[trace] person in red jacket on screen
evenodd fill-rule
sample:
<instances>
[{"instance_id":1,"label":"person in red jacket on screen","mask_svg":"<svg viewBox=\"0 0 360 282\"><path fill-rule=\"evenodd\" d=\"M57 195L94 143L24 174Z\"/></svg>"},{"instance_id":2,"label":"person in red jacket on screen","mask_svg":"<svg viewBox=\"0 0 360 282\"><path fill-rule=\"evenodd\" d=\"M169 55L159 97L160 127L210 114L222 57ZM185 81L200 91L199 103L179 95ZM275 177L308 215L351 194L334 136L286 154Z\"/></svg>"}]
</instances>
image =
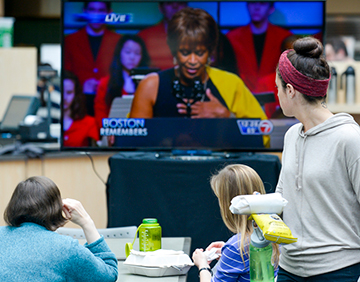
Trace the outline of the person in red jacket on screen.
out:
<instances>
[{"instance_id":1,"label":"person in red jacket on screen","mask_svg":"<svg viewBox=\"0 0 360 282\"><path fill-rule=\"evenodd\" d=\"M63 143L64 147L85 147L94 146L99 139L99 132L95 122L95 118L87 115L84 100L84 94L83 94L77 77L72 72L64 71L63 90L63 128L64 132L63 137Z\"/></svg>"},{"instance_id":2,"label":"person in red jacket on screen","mask_svg":"<svg viewBox=\"0 0 360 282\"><path fill-rule=\"evenodd\" d=\"M114 51L115 47L121 36L118 34L107 29L106 24L98 21L103 21L102 17L111 12L110 2L85 2L83 11L87 16L88 22L85 27L65 37L64 46L64 69L73 72L78 78L85 94L90 94L87 98L87 108L88 114L93 115L93 101L100 78L109 74L109 69Z\"/></svg>"},{"instance_id":3,"label":"person in red jacket on screen","mask_svg":"<svg viewBox=\"0 0 360 282\"><path fill-rule=\"evenodd\" d=\"M187 2L177 1L169 2L159 2L159 9L163 16L163 20L159 23L151 27L145 29L139 32L138 36L142 38L144 41L150 56L152 64L151 66L159 68L163 70L174 67L173 56L167 44L167 29L168 23L176 12L186 7L187 7Z\"/></svg>"},{"instance_id":4,"label":"person in red jacket on screen","mask_svg":"<svg viewBox=\"0 0 360 282\"><path fill-rule=\"evenodd\" d=\"M250 90L255 95L260 93L269 92L276 93L275 82L275 72L279 57L282 51L281 48L283 41L288 37L292 35L290 31L270 23L269 16L275 11L274 2L248 2L247 7L251 20L248 25L236 28L226 34L233 47L235 53L239 75ZM279 104L278 102L266 104L265 109L267 116L271 117ZM274 99L277 99L276 94Z\"/></svg>"}]
</instances>

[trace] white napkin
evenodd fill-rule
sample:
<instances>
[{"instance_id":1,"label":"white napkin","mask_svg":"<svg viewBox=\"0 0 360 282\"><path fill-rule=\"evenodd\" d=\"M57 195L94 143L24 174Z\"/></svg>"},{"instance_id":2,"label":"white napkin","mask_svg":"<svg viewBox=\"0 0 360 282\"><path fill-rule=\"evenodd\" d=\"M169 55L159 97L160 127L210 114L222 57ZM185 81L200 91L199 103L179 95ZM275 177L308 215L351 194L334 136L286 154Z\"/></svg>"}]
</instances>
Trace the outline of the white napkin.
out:
<instances>
[{"instance_id":1,"label":"white napkin","mask_svg":"<svg viewBox=\"0 0 360 282\"><path fill-rule=\"evenodd\" d=\"M267 213L271 214L272 213L281 214L284 208L288 202L280 193L268 193L270 194L250 195L241 195L234 197L231 201L230 211L234 214L243 214L247 215L255 213Z\"/></svg>"},{"instance_id":2,"label":"white napkin","mask_svg":"<svg viewBox=\"0 0 360 282\"><path fill-rule=\"evenodd\" d=\"M205 251L204 250L204 254L205 254L208 261L213 261L213 260L218 258L221 255L217 253L216 254L217 248L212 248L211 250Z\"/></svg>"}]
</instances>

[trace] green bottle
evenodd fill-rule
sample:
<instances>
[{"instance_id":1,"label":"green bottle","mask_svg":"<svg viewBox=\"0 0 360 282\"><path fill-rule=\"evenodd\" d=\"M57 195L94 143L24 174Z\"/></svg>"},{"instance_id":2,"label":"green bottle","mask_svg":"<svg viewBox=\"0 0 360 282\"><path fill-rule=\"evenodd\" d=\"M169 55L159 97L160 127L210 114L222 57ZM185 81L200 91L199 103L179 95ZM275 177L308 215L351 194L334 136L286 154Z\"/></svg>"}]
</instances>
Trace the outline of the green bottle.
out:
<instances>
[{"instance_id":1,"label":"green bottle","mask_svg":"<svg viewBox=\"0 0 360 282\"><path fill-rule=\"evenodd\" d=\"M155 218L145 218L139 228L139 250L145 252L150 251L154 251L160 249L161 249L161 235L162 237L161 227Z\"/></svg>"},{"instance_id":2,"label":"green bottle","mask_svg":"<svg viewBox=\"0 0 360 282\"><path fill-rule=\"evenodd\" d=\"M271 261L272 257L272 244L264 238L261 230L257 226L254 230L251 236L250 251L250 282L274 282L274 268Z\"/></svg>"}]
</instances>

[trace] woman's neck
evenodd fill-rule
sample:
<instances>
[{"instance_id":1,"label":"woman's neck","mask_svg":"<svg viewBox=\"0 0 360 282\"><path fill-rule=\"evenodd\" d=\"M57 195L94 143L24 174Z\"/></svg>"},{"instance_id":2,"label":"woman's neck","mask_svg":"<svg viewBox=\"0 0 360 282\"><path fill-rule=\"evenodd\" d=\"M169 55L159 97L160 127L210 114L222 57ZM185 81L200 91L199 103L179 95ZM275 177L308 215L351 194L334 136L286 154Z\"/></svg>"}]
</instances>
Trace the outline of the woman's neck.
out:
<instances>
[{"instance_id":1,"label":"woman's neck","mask_svg":"<svg viewBox=\"0 0 360 282\"><path fill-rule=\"evenodd\" d=\"M295 116L304 126L304 132L305 132L314 127L324 122L333 115L327 107L326 103L325 102L321 102L321 103L314 105L309 104L305 105L302 109L299 109L299 114L295 115Z\"/></svg>"},{"instance_id":2,"label":"woman's neck","mask_svg":"<svg viewBox=\"0 0 360 282\"><path fill-rule=\"evenodd\" d=\"M181 75L179 71L179 69L177 66L174 68L175 74L180 80L181 84L182 84L186 86L192 86L194 79L184 79ZM201 81L203 84L207 84L206 83L209 78L209 75L207 74L206 69L205 69L204 73L200 76Z\"/></svg>"}]
</instances>

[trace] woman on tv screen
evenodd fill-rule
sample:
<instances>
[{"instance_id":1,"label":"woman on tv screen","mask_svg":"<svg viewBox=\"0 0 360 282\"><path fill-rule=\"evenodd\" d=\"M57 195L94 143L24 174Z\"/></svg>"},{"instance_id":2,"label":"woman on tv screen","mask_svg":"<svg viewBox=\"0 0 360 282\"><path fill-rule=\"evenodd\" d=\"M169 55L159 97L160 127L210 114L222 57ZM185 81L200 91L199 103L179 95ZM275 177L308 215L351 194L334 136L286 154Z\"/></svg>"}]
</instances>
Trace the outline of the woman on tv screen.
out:
<instances>
[{"instance_id":1,"label":"woman on tv screen","mask_svg":"<svg viewBox=\"0 0 360 282\"><path fill-rule=\"evenodd\" d=\"M130 114L131 118L176 117L205 118L227 118L231 117L244 118L257 118L266 119L266 116L260 105L241 79L236 75L210 66L211 56L216 48L219 36L218 26L212 16L202 9L187 7L176 13L169 23L167 41L174 58L175 67L158 73L152 73L140 82L136 91Z\"/></svg>"}]
</instances>

